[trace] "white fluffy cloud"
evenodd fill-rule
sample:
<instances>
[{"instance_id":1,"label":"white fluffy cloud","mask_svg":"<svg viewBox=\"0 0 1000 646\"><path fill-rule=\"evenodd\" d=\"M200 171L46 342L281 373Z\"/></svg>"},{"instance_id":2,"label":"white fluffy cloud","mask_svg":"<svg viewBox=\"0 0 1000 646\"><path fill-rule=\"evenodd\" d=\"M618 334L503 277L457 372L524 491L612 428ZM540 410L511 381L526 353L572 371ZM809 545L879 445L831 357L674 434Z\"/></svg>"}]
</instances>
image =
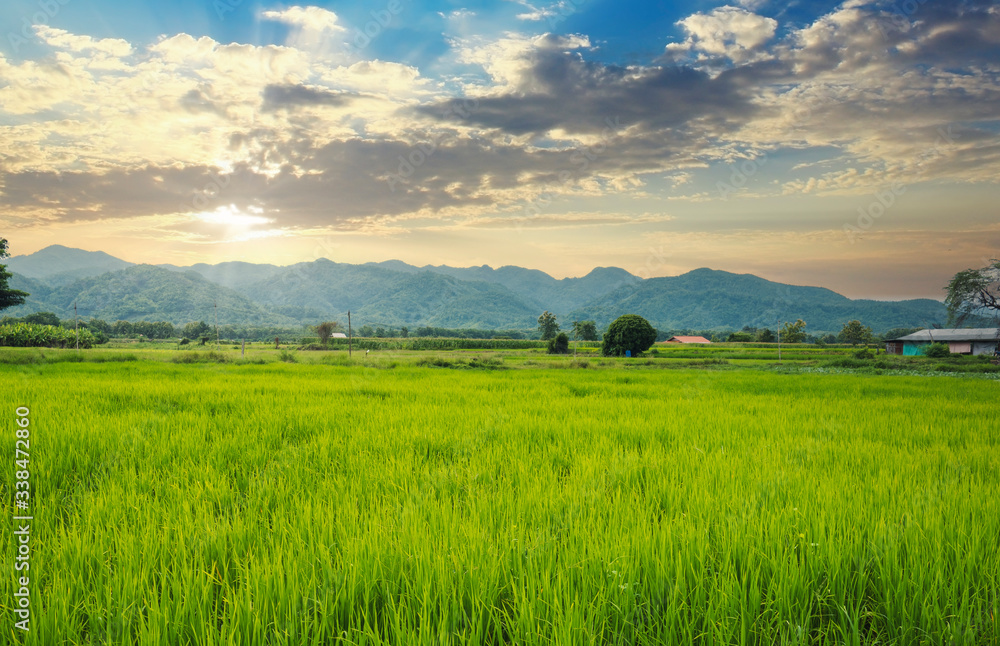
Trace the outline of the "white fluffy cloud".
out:
<instances>
[{"instance_id":1,"label":"white fluffy cloud","mask_svg":"<svg viewBox=\"0 0 1000 646\"><path fill-rule=\"evenodd\" d=\"M52 47L77 52L89 52L114 57L124 57L133 53L132 45L123 39L95 39L89 36L83 36L72 34L64 30L54 28L44 25L37 25L35 30L40 39Z\"/></svg>"},{"instance_id":2,"label":"white fluffy cloud","mask_svg":"<svg viewBox=\"0 0 1000 646\"><path fill-rule=\"evenodd\" d=\"M280 12L271 10L262 12L261 16L265 19L288 24L304 30L313 31L346 32L345 28L339 24L339 18L334 12L314 6L303 7L299 6L293 6Z\"/></svg>"},{"instance_id":3,"label":"white fluffy cloud","mask_svg":"<svg viewBox=\"0 0 1000 646\"><path fill-rule=\"evenodd\" d=\"M737 63L745 62L757 56L762 46L774 36L778 24L774 19L757 15L739 7L724 6L707 13L697 13L677 22L687 32L687 39L684 43L667 45L668 54L692 51L703 55L724 56Z\"/></svg>"}]
</instances>

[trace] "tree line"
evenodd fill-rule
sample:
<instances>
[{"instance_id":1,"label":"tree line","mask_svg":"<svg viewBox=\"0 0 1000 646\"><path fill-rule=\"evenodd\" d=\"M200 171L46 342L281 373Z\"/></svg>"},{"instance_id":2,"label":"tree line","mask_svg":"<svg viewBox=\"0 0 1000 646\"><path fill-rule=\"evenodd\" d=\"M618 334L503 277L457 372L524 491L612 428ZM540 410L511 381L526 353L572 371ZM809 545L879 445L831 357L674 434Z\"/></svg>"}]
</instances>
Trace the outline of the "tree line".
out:
<instances>
[{"instance_id":1,"label":"tree line","mask_svg":"<svg viewBox=\"0 0 1000 646\"><path fill-rule=\"evenodd\" d=\"M62 321L52 312L38 312L21 318L7 317L0 319L0 325L8 325L21 322L66 327L78 327L88 330L99 340L115 337L144 338L160 340L179 337L191 340L213 338L232 340L269 340L275 337L302 334L300 329L222 325L216 330L204 321L190 322L180 327L168 322L123 321L110 322L94 318L84 321ZM1000 318L1000 260L992 259L984 267L959 271L945 287L949 322L954 325ZM838 335L809 336L802 318L792 322L787 322L778 329L748 327L729 333L723 340L716 331L706 331L696 335L718 341L771 343L777 341L792 343L806 342L864 344L903 336L921 328L896 328L880 336L857 320L848 321ZM528 337L522 330L456 330L422 325L413 331L413 336L500 339L522 339ZM552 343L559 351L568 347L569 335L561 331L555 315L546 310L538 319L539 338ZM10 288L8 282L13 275L0 263L0 310L23 304L30 294ZM369 338L407 338L411 334L408 327L393 328L366 324L358 327L357 336ZM573 321L570 332L574 340L595 341L600 337L595 321ZM325 339L342 327L338 322L324 322L312 329L326 329ZM0 237L0 260L9 256L8 240ZM668 333L650 327L655 341L669 338ZM615 322L604 333L605 340ZM681 334L687 331L674 331L669 334ZM643 336L649 332L643 328Z\"/></svg>"}]
</instances>

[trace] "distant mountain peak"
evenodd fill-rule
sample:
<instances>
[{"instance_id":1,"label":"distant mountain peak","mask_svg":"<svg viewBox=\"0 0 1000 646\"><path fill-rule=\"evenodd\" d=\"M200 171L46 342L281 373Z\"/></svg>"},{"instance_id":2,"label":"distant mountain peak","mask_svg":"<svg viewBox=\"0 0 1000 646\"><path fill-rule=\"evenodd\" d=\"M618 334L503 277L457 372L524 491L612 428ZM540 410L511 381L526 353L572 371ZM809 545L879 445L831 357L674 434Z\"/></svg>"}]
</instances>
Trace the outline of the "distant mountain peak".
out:
<instances>
[{"instance_id":1,"label":"distant mountain peak","mask_svg":"<svg viewBox=\"0 0 1000 646\"><path fill-rule=\"evenodd\" d=\"M42 280L51 284L65 284L81 278L95 276L129 267L134 264L110 255L102 251L90 251L54 244L30 254L11 257L5 261L10 270L30 278Z\"/></svg>"}]
</instances>

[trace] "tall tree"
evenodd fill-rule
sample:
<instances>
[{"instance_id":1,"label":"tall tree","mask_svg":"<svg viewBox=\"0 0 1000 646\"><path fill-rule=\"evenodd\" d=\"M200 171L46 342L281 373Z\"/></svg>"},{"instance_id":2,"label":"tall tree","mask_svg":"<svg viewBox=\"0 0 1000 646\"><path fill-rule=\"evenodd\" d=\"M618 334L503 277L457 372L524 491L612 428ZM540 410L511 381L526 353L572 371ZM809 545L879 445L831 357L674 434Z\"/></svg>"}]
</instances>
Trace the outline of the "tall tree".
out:
<instances>
[{"instance_id":1,"label":"tall tree","mask_svg":"<svg viewBox=\"0 0 1000 646\"><path fill-rule=\"evenodd\" d=\"M211 329L207 323L203 321L197 322L190 322L184 325L181 331L183 337L193 340L198 339L202 336L208 335ZM115 327L116 329L121 321L115 323ZM127 334L131 334L130 330Z\"/></svg>"},{"instance_id":2,"label":"tall tree","mask_svg":"<svg viewBox=\"0 0 1000 646\"><path fill-rule=\"evenodd\" d=\"M555 336L559 331L559 326L556 320L556 316L548 311L545 311L538 319L538 326L542 340L548 340L555 337Z\"/></svg>"},{"instance_id":3,"label":"tall tree","mask_svg":"<svg viewBox=\"0 0 1000 646\"><path fill-rule=\"evenodd\" d=\"M572 330L575 339L581 339L587 341L594 341L598 340L598 336L595 321L575 321L574 320Z\"/></svg>"},{"instance_id":4,"label":"tall tree","mask_svg":"<svg viewBox=\"0 0 1000 646\"><path fill-rule=\"evenodd\" d=\"M8 280L12 277L12 273L6 271L6 265L0 265L0 310L23 304L29 295L28 293L22 291L9 288L8 284ZM0 237L0 259L8 257L8 241Z\"/></svg>"},{"instance_id":5,"label":"tall tree","mask_svg":"<svg viewBox=\"0 0 1000 646\"><path fill-rule=\"evenodd\" d=\"M993 315L1000 318L1000 260L993 259L985 267L960 271L953 277L946 288L947 296L945 301L948 311L950 324L960 326L972 319Z\"/></svg>"},{"instance_id":6,"label":"tall tree","mask_svg":"<svg viewBox=\"0 0 1000 646\"><path fill-rule=\"evenodd\" d=\"M322 344L326 346L330 337L340 326L339 322L327 321L314 326L314 329Z\"/></svg>"},{"instance_id":7,"label":"tall tree","mask_svg":"<svg viewBox=\"0 0 1000 646\"><path fill-rule=\"evenodd\" d=\"M805 333L806 324L802 319L798 319L795 323L788 322L781 328L780 335L780 341L787 343L800 343L804 341L806 337L806 331Z\"/></svg>"},{"instance_id":8,"label":"tall tree","mask_svg":"<svg viewBox=\"0 0 1000 646\"><path fill-rule=\"evenodd\" d=\"M836 339L840 343L855 345L860 344L867 344L872 342L874 338L871 327L863 326L859 320L852 320L844 325Z\"/></svg>"},{"instance_id":9,"label":"tall tree","mask_svg":"<svg viewBox=\"0 0 1000 646\"><path fill-rule=\"evenodd\" d=\"M756 332L755 341L763 343L771 343L775 342L776 338L774 332L767 328L762 328L764 329L760 329Z\"/></svg>"}]
</instances>

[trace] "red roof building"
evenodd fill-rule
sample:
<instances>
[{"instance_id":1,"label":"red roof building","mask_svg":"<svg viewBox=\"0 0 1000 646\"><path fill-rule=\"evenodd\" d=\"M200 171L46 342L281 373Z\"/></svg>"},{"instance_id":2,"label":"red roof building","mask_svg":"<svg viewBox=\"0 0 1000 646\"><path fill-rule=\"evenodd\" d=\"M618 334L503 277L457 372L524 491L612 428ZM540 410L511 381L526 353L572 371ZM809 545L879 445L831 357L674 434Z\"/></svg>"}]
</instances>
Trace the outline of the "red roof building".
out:
<instances>
[{"instance_id":1,"label":"red roof building","mask_svg":"<svg viewBox=\"0 0 1000 646\"><path fill-rule=\"evenodd\" d=\"M673 336L666 341L666 343L702 344L709 344L713 342L701 336Z\"/></svg>"}]
</instances>

